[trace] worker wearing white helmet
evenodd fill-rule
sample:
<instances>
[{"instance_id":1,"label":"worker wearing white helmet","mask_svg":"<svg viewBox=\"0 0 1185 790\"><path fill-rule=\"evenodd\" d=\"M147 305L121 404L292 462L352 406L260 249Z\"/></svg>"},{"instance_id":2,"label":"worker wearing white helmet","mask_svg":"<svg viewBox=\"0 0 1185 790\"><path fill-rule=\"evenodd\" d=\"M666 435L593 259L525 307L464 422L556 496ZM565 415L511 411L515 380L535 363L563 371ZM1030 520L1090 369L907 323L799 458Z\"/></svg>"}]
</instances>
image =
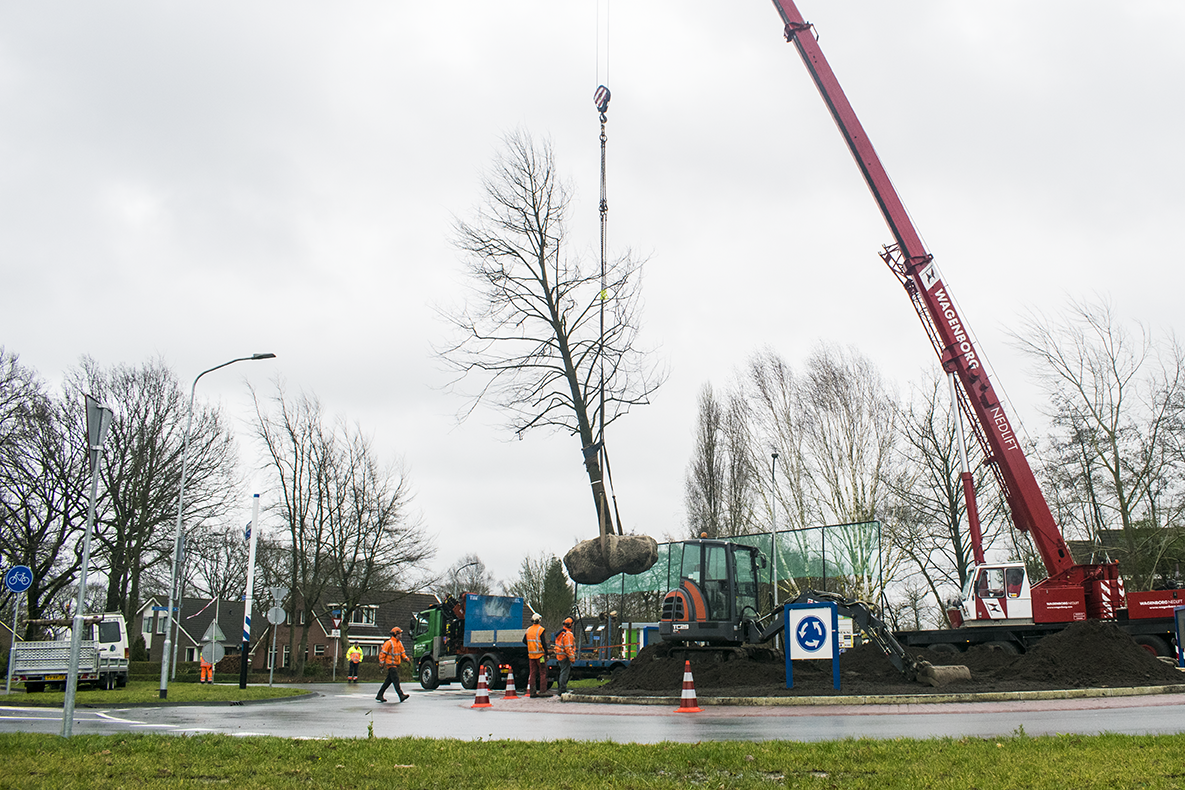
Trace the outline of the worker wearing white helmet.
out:
<instances>
[{"instance_id":1,"label":"worker wearing white helmet","mask_svg":"<svg viewBox=\"0 0 1185 790\"><path fill-rule=\"evenodd\" d=\"M541 623L541 615L536 613L532 615L532 624L526 631L523 641L527 646L529 675L528 689L530 697L543 697L552 696L547 691L547 655L548 651L546 633Z\"/></svg>"}]
</instances>

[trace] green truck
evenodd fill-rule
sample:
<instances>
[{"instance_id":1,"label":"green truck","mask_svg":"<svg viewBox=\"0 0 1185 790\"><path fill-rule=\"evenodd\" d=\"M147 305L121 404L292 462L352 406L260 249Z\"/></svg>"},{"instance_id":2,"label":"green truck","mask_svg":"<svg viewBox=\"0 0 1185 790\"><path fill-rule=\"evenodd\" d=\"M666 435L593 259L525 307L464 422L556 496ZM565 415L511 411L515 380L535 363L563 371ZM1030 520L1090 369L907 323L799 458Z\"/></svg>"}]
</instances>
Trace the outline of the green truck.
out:
<instances>
[{"instance_id":1,"label":"green truck","mask_svg":"<svg viewBox=\"0 0 1185 790\"><path fill-rule=\"evenodd\" d=\"M410 628L413 641L412 662L421 686L429 690L458 681L464 689L476 689L481 668L485 667L489 689L505 689L508 670L513 670L516 688L525 688L528 678L528 661L524 635L524 603L522 597L494 596L464 593L459 601L451 596L413 615ZM628 658L582 658L578 645L578 657L572 667L572 678L608 673L629 665ZM549 656L549 684L556 677L557 663Z\"/></svg>"}]
</instances>

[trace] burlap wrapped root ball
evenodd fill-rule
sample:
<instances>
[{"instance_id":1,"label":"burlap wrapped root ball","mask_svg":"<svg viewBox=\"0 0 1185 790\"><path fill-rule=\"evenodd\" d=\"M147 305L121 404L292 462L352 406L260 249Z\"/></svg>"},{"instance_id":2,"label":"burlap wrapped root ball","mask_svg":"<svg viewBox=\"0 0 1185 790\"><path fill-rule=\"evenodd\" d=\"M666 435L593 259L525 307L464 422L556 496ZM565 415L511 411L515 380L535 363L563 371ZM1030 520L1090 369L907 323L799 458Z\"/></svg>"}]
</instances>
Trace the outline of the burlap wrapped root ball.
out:
<instances>
[{"instance_id":1,"label":"burlap wrapped root ball","mask_svg":"<svg viewBox=\"0 0 1185 790\"><path fill-rule=\"evenodd\" d=\"M578 544L565 555L564 562L570 578L578 584L592 585L601 583L619 573L638 574L648 570L658 559L658 543L649 536L638 535L612 536L605 538L607 552L602 552L602 539L598 538L584 541Z\"/></svg>"}]
</instances>

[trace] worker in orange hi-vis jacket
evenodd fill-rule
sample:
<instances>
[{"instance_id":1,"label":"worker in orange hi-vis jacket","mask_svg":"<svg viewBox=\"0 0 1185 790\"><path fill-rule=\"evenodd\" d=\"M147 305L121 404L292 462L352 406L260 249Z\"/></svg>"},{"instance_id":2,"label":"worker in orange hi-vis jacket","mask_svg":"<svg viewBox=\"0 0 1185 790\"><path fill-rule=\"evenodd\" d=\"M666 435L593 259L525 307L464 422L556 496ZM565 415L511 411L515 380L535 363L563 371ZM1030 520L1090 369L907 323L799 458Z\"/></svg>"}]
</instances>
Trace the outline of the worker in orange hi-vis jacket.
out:
<instances>
[{"instance_id":1,"label":"worker in orange hi-vis jacket","mask_svg":"<svg viewBox=\"0 0 1185 790\"><path fill-rule=\"evenodd\" d=\"M569 617L564 620L562 629L556 635L554 641L554 651L559 667L558 690L560 694L566 693L572 665L576 655L575 646L575 638L572 630L573 619Z\"/></svg>"},{"instance_id":2,"label":"worker in orange hi-vis jacket","mask_svg":"<svg viewBox=\"0 0 1185 790\"><path fill-rule=\"evenodd\" d=\"M213 672L213 664L207 660L203 653L200 657L200 683L205 684L212 684Z\"/></svg>"},{"instance_id":3,"label":"worker in orange hi-vis jacket","mask_svg":"<svg viewBox=\"0 0 1185 790\"><path fill-rule=\"evenodd\" d=\"M387 674L376 696L376 701L385 702L384 694L389 686L393 686L397 693L401 703L410 696L402 692L398 675L400 663L409 659L401 641L402 628L394 627L391 631L391 638L384 643L379 654L379 664L387 668Z\"/></svg>"},{"instance_id":4,"label":"worker in orange hi-vis jacket","mask_svg":"<svg viewBox=\"0 0 1185 790\"><path fill-rule=\"evenodd\" d=\"M530 697L544 697L551 696L547 690L547 656L548 650L545 630L541 624L541 616L537 613L532 615L532 624L526 631L523 640L527 647L529 674L528 688Z\"/></svg>"}]
</instances>

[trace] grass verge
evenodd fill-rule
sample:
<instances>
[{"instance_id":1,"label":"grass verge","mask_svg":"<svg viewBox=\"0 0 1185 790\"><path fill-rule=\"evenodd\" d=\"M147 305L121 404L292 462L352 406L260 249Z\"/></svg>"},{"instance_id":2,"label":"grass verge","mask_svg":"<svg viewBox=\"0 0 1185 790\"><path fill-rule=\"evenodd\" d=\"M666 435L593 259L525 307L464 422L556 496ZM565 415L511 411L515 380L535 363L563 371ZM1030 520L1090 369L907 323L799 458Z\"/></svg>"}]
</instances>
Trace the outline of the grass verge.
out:
<instances>
[{"instance_id":1,"label":"grass verge","mask_svg":"<svg viewBox=\"0 0 1185 790\"><path fill-rule=\"evenodd\" d=\"M167 702L231 702L288 697L306 693L302 688L289 686L271 687L250 686L242 691L237 684L222 684L206 685L195 683L170 683L168 687ZM110 707L139 703L160 703L159 682L141 681L129 681L126 687L108 690L80 689L76 692L75 702L76 706L92 705ZM16 693L0 697L2 704L35 707L63 707L65 692L46 691L34 694Z\"/></svg>"},{"instance_id":2,"label":"grass verge","mask_svg":"<svg viewBox=\"0 0 1185 790\"><path fill-rule=\"evenodd\" d=\"M130 735L62 737L21 733L0 735L0 753L5 756L0 788L105 787L168 788L215 784L255 788L325 787L346 788L543 788L593 790L597 788L888 788L1050 788L1181 788L1185 782L1185 736L1060 736L917 740L849 740L813 743L783 742L724 742L642 745L567 741L545 742L427 740L423 739L295 740L265 737Z\"/></svg>"}]
</instances>

